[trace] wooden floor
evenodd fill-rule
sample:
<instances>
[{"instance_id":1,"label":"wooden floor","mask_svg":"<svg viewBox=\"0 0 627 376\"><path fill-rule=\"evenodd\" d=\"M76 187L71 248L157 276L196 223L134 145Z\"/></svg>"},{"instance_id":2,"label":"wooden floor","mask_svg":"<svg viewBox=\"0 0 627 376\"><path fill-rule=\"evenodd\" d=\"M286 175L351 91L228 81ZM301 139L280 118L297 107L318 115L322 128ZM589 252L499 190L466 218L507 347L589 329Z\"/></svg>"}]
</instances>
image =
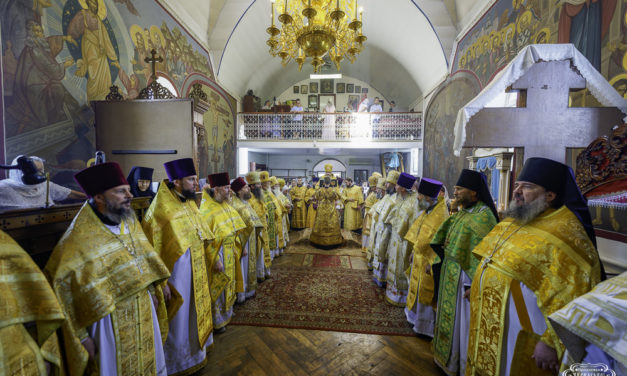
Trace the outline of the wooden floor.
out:
<instances>
[{"instance_id":1,"label":"wooden floor","mask_svg":"<svg viewBox=\"0 0 627 376\"><path fill-rule=\"evenodd\" d=\"M434 363L430 341L418 337L388 336L313 330L229 325L225 333L214 336L214 346L208 357L208 362L205 368L197 372L195 376L216 375L423 375L445 375ZM348 247L329 252L335 254L350 254L354 269L366 269L365 258L361 264L355 259L364 258L357 247ZM274 260L273 264L289 266L293 258L288 253ZM290 247L292 252L298 253L303 247Z\"/></svg>"},{"instance_id":2,"label":"wooden floor","mask_svg":"<svg viewBox=\"0 0 627 376\"><path fill-rule=\"evenodd\" d=\"M206 375L437 375L445 375L434 365L430 342L414 337L388 336L309 330L260 327L236 326L230 325L225 333L214 336L214 349L209 353L207 366L195 375Z\"/></svg>"}]
</instances>

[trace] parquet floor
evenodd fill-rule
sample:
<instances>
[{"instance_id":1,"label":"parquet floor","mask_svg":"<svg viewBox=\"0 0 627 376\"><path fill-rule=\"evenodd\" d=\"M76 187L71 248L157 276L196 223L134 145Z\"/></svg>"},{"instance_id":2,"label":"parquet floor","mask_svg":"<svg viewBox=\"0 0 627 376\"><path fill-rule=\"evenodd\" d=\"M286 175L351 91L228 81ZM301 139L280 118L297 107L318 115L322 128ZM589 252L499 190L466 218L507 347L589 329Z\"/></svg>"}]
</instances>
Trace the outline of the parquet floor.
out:
<instances>
[{"instance_id":1,"label":"parquet floor","mask_svg":"<svg viewBox=\"0 0 627 376\"><path fill-rule=\"evenodd\" d=\"M312 330L230 325L224 334L214 335L214 349L209 353L207 366L194 376L225 375L426 375L444 375L434 363L430 342L417 337L389 336ZM274 264L287 265L294 263L302 248L292 254L288 253L274 260ZM360 258L357 248L338 250L334 252L351 255L354 269L356 259ZM366 268L364 261L357 269Z\"/></svg>"}]
</instances>

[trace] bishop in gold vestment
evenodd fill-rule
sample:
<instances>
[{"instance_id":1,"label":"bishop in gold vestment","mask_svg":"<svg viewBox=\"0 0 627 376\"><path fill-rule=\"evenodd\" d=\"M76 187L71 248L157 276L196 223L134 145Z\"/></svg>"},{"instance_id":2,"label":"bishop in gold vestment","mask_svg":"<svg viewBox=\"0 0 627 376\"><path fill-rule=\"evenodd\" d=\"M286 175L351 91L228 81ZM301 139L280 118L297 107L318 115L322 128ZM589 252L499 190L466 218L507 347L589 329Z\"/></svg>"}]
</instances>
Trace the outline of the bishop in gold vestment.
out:
<instances>
[{"instance_id":1,"label":"bishop in gold vestment","mask_svg":"<svg viewBox=\"0 0 627 376\"><path fill-rule=\"evenodd\" d=\"M433 337L435 320L434 280L432 271L432 267L437 257L430 245L431 239L444 220L449 217L448 209L444 197L439 196L442 185L439 181L427 178L422 178L417 189L418 207L422 212L407 232L405 239L411 244L412 250L410 261L411 269L408 273L409 277L409 287L405 310L406 317L412 328L418 334Z\"/></svg>"},{"instance_id":2,"label":"bishop in gold vestment","mask_svg":"<svg viewBox=\"0 0 627 376\"><path fill-rule=\"evenodd\" d=\"M214 238L207 248L207 267L212 299L212 311L215 331L226 327L230 321L233 314L233 308L236 298L236 270L240 267L241 243L237 242L239 233L246 227L237 211L228 203L230 192L230 180L227 172L208 175L209 188L203 189L200 211L205 222L214 234Z\"/></svg>"},{"instance_id":3,"label":"bishop in gold vestment","mask_svg":"<svg viewBox=\"0 0 627 376\"><path fill-rule=\"evenodd\" d=\"M169 373L191 374L206 364L206 348L213 345L213 327L210 294L205 249L214 236L200 214L195 199L198 182L192 158L185 158L164 163L169 178L161 183L154 199L144 217L143 226L147 236L172 274L167 283L179 293L183 300L177 312L171 302L168 310L170 326L165 347L166 360Z\"/></svg>"},{"instance_id":4,"label":"bishop in gold vestment","mask_svg":"<svg viewBox=\"0 0 627 376\"><path fill-rule=\"evenodd\" d=\"M90 199L82 207L53 251L45 268L46 273L58 298L66 318L62 330L68 367L71 375L95 374L142 375L167 375L162 343L167 329L167 319L162 284L169 276L168 270L148 241L130 206L130 188L117 163L104 163L85 169L74 176Z\"/></svg>"},{"instance_id":5,"label":"bishop in gold vestment","mask_svg":"<svg viewBox=\"0 0 627 376\"><path fill-rule=\"evenodd\" d=\"M467 375L540 375L557 373L565 347L554 330L547 322L548 317L572 300L592 289L601 279L601 266L595 246L595 238L586 201L576 184L572 170L564 164L545 158L528 158L514 185L513 199L505 218L474 249L474 254L483 258L473 278L471 294L471 312Z\"/></svg>"},{"instance_id":6,"label":"bishop in gold vestment","mask_svg":"<svg viewBox=\"0 0 627 376\"><path fill-rule=\"evenodd\" d=\"M291 198L293 206L292 213L292 219L291 224L293 229L299 230L305 228L306 226L307 209L306 200L307 187L303 185L303 181L302 178L297 178L297 186L291 188L290 193Z\"/></svg>"},{"instance_id":7,"label":"bishop in gold vestment","mask_svg":"<svg viewBox=\"0 0 627 376\"><path fill-rule=\"evenodd\" d=\"M325 178L324 185L316 191L315 198L318 204L316 219L313 229L310 236L310 242L315 246L322 248L332 248L343 244L344 240L341 234L339 217L335 207L335 201L340 198L336 190L330 186L330 179Z\"/></svg>"},{"instance_id":8,"label":"bishop in gold vestment","mask_svg":"<svg viewBox=\"0 0 627 376\"><path fill-rule=\"evenodd\" d=\"M362 225L362 206L364 201L362 188L354 185L351 178L346 178L347 186L342 193L341 197L344 204L344 229L351 231L361 231Z\"/></svg>"},{"instance_id":9,"label":"bishop in gold vestment","mask_svg":"<svg viewBox=\"0 0 627 376\"><path fill-rule=\"evenodd\" d=\"M276 198L280 205L281 209L281 233L279 237L279 255L282 255L289 242L289 228L290 230L289 214L292 208L292 204L288 197L282 193L282 186L284 186L284 179L278 179L275 177L271 177L271 186L272 192Z\"/></svg>"},{"instance_id":10,"label":"bishop in gold vestment","mask_svg":"<svg viewBox=\"0 0 627 376\"><path fill-rule=\"evenodd\" d=\"M243 178L239 177L231 183L231 190L236 194L232 199L231 205L239 214L246 226L238 235L236 242L241 250L240 266L241 268L241 283L239 277L237 280L237 301L241 303L255 295L257 284L257 275L256 271L258 258L261 256L262 244L262 235L264 228L263 223L249 202L252 198L252 194L249 186Z\"/></svg>"},{"instance_id":11,"label":"bishop in gold vestment","mask_svg":"<svg viewBox=\"0 0 627 376\"><path fill-rule=\"evenodd\" d=\"M0 230L0 292L0 348L0 375L32 375L47 376L46 361L50 366L52 375L63 375L63 364L56 331L64 322L64 315L55 295L44 275L31 258L12 238Z\"/></svg>"}]
</instances>

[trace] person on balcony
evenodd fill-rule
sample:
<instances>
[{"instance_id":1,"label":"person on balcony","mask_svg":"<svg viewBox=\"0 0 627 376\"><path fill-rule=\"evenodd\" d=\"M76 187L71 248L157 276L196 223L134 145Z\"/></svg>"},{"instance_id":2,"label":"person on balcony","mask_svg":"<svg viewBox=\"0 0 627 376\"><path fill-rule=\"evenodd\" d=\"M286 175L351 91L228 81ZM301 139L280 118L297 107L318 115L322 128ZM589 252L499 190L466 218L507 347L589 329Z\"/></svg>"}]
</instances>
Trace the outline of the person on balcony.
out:
<instances>
[{"instance_id":1,"label":"person on balcony","mask_svg":"<svg viewBox=\"0 0 627 376\"><path fill-rule=\"evenodd\" d=\"M335 115L333 115L336 111L334 104L332 99L329 99L326 105L323 110L323 112L328 115L324 115L324 123L322 133L322 140L334 140L336 137L335 131L336 127L336 119Z\"/></svg>"},{"instance_id":2,"label":"person on balcony","mask_svg":"<svg viewBox=\"0 0 627 376\"><path fill-rule=\"evenodd\" d=\"M295 138L301 138L301 130L303 127L303 117L302 112L304 111L299 99L297 99L294 104L291 108L290 112L299 113L292 118L292 124L291 129L287 130L285 133L286 138L291 138L292 136Z\"/></svg>"},{"instance_id":3,"label":"person on balcony","mask_svg":"<svg viewBox=\"0 0 627 376\"><path fill-rule=\"evenodd\" d=\"M376 136L380 137L383 135L379 125L380 123L380 115L372 115L371 118L373 130L373 136L376 137ZM379 113L383 112L383 110L378 97L374 97L374 103L370 106L369 111L371 113Z\"/></svg>"}]
</instances>

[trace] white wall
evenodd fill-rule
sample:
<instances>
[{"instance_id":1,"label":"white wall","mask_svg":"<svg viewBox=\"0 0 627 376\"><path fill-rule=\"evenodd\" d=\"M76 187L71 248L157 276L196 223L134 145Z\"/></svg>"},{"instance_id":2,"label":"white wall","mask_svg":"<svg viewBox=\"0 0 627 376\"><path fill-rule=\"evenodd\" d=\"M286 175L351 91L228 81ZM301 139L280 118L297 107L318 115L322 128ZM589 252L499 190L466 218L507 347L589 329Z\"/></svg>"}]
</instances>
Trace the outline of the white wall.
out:
<instances>
[{"instance_id":1,"label":"white wall","mask_svg":"<svg viewBox=\"0 0 627 376\"><path fill-rule=\"evenodd\" d=\"M337 111L341 111L348 104L349 95L356 95L361 96L361 93L347 93L341 94L335 93L337 83L354 84L352 85L368 88L368 99L372 102L376 96L385 101L384 106L384 111L388 111L389 101L383 95L373 88L367 83L357 79L345 76L340 79L334 79L334 92L336 100L335 106ZM284 103L288 100L300 99L301 103L304 108L307 108L308 104L308 96L312 93L304 94L300 93L300 87L303 85L307 85L309 91L310 83L311 81L318 82L319 92L316 94L320 94L320 80L318 79L314 80L306 79L293 84L279 95L276 99ZM299 85L299 93L297 94L293 93L293 86ZM272 98L262 98L262 105L267 99L272 100ZM326 102L319 105L322 110L326 104ZM389 100L395 100L393 97Z\"/></svg>"}]
</instances>

